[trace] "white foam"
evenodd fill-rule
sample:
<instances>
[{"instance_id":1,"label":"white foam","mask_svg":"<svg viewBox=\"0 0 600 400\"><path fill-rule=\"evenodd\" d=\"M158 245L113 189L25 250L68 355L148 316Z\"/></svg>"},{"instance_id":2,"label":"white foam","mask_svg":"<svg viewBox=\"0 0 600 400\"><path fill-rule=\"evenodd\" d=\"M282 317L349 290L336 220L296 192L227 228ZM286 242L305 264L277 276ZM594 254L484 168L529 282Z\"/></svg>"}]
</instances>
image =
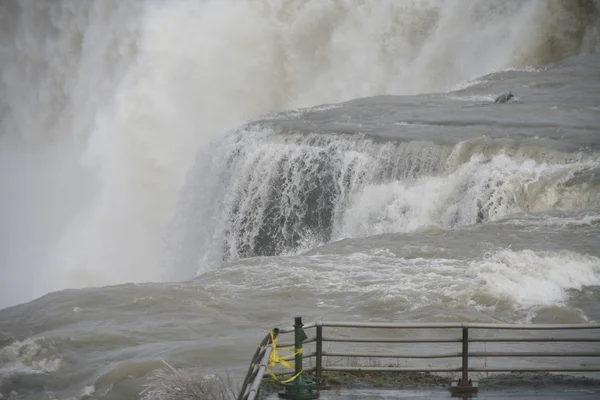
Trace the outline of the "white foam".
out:
<instances>
[{"instance_id":1,"label":"white foam","mask_svg":"<svg viewBox=\"0 0 600 400\"><path fill-rule=\"evenodd\" d=\"M507 299L515 303L517 307L530 308L536 306L561 305L569 298L569 289L580 290L585 286L595 286L600 285L600 259L594 257L566 251L556 252L548 252L525 250L517 252L507 249L492 254L481 261L472 262L470 266L470 273L476 275L479 288L476 295L483 296L489 295L498 300Z\"/></svg>"},{"instance_id":2,"label":"white foam","mask_svg":"<svg viewBox=\"0 0 600 400\"><path fill-rule=\"evenodd\" d=\"M562 184L579 171L595 167L596 163L551 164L537 163L532 160L520 161L501 154L488 159L478 155L446 176L426 176L414 180L394 181L382 184L367 184L355 194L335 231L334 238L361 237L377 234L412 231L422 227L431 226L449 227L485 221L494 221L507 215L522 212L537 212L558 209L570 210L596 206L594 193L587 195L580 188L568 187Z\"/></svg>"},{"instance_id":3,"label":"white foam","mask_svg":"<svg viewBox=\"0 0 600 400\"><path fill-rule=\"evenodd\" d=\"M62 363L62 358L56 354L56 350L45 340L41 338L35 339L30 338L23 341L17 341L0 349L0 376L8 377L19 374L28 374L49 373L57 371L60 367Z\"/></svg>"},{"instance_id":4,"label":"white foam","mask_svg":"<svg viewBox=\"0 0 600 400\"><path fill-rule=\"evenodd\" d=\"M561 307L585 320L585 315L568 303L573 290L582 290L587 286L600 285L600 258L565 251L555 252L504 249L493 251L475 260L432 258L403 258L384 248L375 248L363 253L259 258L239 260L220 269L209 278L201 280L209 288L227 286L230 295L236 298L246 298L250 291L253 299L264 295L266 301L293 293L306 299L314 299L319 307L325 306L329 309L343 309L345 313L357 313L371 317L383 313L385 318L421 309L438 310L440 317L452 316L455 311L471 313L481 312L515 322L531 321L544 307ZM243 282L238 279L240 272L245 276Z\"/></svg>"},{"instance_id":5,"label":"white foam","mask_svg":"<svg viewBox=\"0 0 600 400\"><path fill-rule=\"evenodd\" d=\"M95 393L95 389L94 385L88 385L90 386L86 386L81 390L80 397L82 399L84 399L90 397Z\"/></svg>"}]
</instances>

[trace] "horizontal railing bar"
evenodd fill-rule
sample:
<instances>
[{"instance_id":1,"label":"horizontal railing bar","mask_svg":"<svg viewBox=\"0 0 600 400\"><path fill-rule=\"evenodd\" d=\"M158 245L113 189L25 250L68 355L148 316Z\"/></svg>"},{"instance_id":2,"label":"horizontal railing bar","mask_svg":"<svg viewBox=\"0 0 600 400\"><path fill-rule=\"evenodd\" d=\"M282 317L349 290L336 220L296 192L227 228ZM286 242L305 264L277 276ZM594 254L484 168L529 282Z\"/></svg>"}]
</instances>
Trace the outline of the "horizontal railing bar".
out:
<instances>
[{"instance_id":1,"label":"horizontal railing bar","mask_svg":"<svg viewBox=\"0 0 600 400\"><path fill-rule=\"evenodd\" d=\"M449 368L445 369L431 368L418 368L396 367L337 367L323 366L322 371L343 372L418 372L457 372L461 371L461 368ZM508 367L506 368L469 368L468 372L600 372L600 367L590 368L520 368ZM313 368L309 370L305 370L305 372L311 372L315 369Z\"/></svg>"},{"instance_id":2,"label":"horizontal railing bar","mask_svg":"<svg viewBox=\"0 0 600 400\"><path fill-rule=\"evenodd\" d=\"M356 322L334 321L324 321L319 323L324 327L368 328L412 329L456 329L460 328L479 329L498 329L502 330L506 329L517 330L554 330L577 329L600 329L600 324L597 323L593 324L496 324L474 323L366 323Z\"/></svg>"},{"instance_id":3,"label":"horizontal railing bar","mask_svg":"<svg viewBox=\"0 0 600 400\"><path fill-rule=\"evenodd\" d=\"M308 358L310 358L316 356L317 353L315 352L311 352L313 353L304 353L303 355L303 359ZM292 359L290 362L293 361Z\"/></svg>"},{"instance_id":4,"label":"horizontal railing bar","mask_svg":"<svg viewBox=\"0 0 600 400\"><path fill-rule=\"evenodd\" d=\"M600 329L600 323L588 324L496 324L474 323L463 323L463 327L471 329L499 329L504 330L508 329L515 330L555 330L578 329Z\"/></svg>"},{"instance_id":5,"label":"horizontal railing bar","mask_svg":"<svg viewBox=\"0 0 600 400\"><path fill-rule=\"evenodd\" d=\"M495 342L600 342L600 338L556 338L550 337L548 338L469 338L469 343Z\"/></svg>"},{"instance_id":6,"label":"horizontal railing bar","mask_svg":"<svg viewBox=\"0 0 600 400\"><path fill-rule=\"evenodd\" d=\"M600 372L600 367L584 368L578 367L580 368L520 368L509 367L505 368L469 368L468 371L471 372Z\"/></svg>"},{"instance_id":7,"label":"horizontal railing bar","mask_svg":"<svg viewBox=\"0 0 600 400\"><path fill-rule=\"evenodd\" d=\"M396 367L337 367L323 366L321 370L326 371L351 372L357 371L366 372L457 372L461 370L460 368L418 368Z\"/></svg>"},{"instance_id":8,"label":"horizontal railing bar","mask_svg":"<svg viewBox=\"0 0 600 400\"><path fill-rule=\"evenodd\" d=\"M322 342L337 342L360 343L455 343L463 341L459 338L453 339L409 339L379 339L357 338L345 338L323 337ZM600 338L556 338L552 337L546 338L508 338L469 338L469 343L502 342L600 342Z\"/></svg>"},{"instance_id":9,"label":"horizontal railing bar","mask_svg":"<svg viewBox=\"0 0 600 400\"><path fill-rule=\"evenodd\" d=\"M431 354L423 355L390 354L388 355L383 354L361 353L338 353L322 352L323 356L334 357L349 357L372 358L412 358L416 359L439 358L454 358L462 356L462 353Z\"/></svg>"},{"instance_id":10,"label":"horizontal railing bar","mask_svg":"<svg viewBox=\"0 0 600 400\"><path fill-rule=\"evenodd\" d=\"M382 354L356 353L339 353L323 352L322 357L345 357L368 358L395 358L418 359L459 358L463 353L456 353L421 355L389 354L388 355ZM600 357L600 354L596 353L527 353L523 352L519 353L493 353L469 353L469 357L477 358L486 357L508 358L513 357L580 357L584 358L589 357ZM303 355L303 358L311 358L316 356L316 352Z\"/></svg>"},{"instance_id":11,"label":"horizontal railing bar","mask_svg":"<svg viewBox=\"0 0 600 400\"><path fill-rule=\"evenodd\" d=\"M382 339L348 338L341 338L323 337L322 340L324 342L342 342L365 343L452 343L461 342L461 338L451 339Z\"/></svg>"},{"instance_id":12,"label":"horizontal railing bar","mask_svg":"<svg viewBox=\"0 0 600 400\"><path fill-rule=\"evenodd\" d=\"M547 352L540 353L536 352L469 352L469 357L600 357L600 353L576 352L551 352L553 353Z\"/></svg>"},{"instance_id":13,"label":"horizontal railing bar","mask_svg":"<svg viewBox=\"0 0 600 400\"><path fill-rule=\"evenodd\" d=\"M335 327L358 328L392 328L411 329L432 328L436 328L440 329L445 328L450 328L457 329L463 326L459 323L422 323L418 324L396 323L365 323L355 322L333 321L326 321L322 322L322 327Z\"/></svg>"}]
</instances>

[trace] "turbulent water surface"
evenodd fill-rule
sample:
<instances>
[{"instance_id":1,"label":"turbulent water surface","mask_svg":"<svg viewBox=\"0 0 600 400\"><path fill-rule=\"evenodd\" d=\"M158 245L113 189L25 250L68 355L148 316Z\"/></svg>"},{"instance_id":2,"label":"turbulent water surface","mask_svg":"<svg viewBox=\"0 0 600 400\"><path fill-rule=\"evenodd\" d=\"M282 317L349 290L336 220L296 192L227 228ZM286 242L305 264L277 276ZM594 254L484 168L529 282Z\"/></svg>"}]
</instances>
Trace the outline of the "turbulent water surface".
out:
<instances>
[{"instance_id":1,"label":"turbulent water surface","mask_svg":"<svg viewBox=\"0 0 600 400\"><path fill-rule=\"evenodd\" d=\"M600 321L600 7L597 1L382 1L323 0L301 1L4 1L0 3L0 318L0 399L135 399L164 362L202 374L213 371L242 374L255 347L269 327L290 324L293 317L362 321L449 321L583 323ZM516 97L505 104L493 103L496 96L511 90Z\"/></svg>"}]
</instances>

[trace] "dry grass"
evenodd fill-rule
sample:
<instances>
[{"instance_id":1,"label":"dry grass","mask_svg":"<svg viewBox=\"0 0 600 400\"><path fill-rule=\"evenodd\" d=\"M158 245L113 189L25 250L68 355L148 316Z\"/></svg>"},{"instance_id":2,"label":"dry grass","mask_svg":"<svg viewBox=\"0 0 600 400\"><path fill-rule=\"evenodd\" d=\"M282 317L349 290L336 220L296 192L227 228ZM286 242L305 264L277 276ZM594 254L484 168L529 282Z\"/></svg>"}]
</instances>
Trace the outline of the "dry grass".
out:
<instances>
[{"instance_id":1,"label":"dry grass","mask_svg":"<svg viewBox=\"0 0 600 400\"><path fill-rule=\"evenodd\" d=\"M152 380L140 394L142 400L235 400L237 397L237 392L229 377L223 378L215 374L202 376L198 376L192 372L174 368L167 363L163 361L167 367L157 372L152 379Z\"/></svg>"}]
</instances>

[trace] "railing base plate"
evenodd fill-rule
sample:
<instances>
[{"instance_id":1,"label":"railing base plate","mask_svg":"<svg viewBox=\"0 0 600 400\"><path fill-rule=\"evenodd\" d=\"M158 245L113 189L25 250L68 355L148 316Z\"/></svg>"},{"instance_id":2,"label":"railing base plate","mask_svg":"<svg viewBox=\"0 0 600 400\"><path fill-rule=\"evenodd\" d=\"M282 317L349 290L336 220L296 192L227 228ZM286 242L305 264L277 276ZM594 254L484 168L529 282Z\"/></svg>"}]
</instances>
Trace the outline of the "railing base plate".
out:
<instances>
[{"instance_id":1,"label":"railing base plate","mask_svg":"<svg viewBox=\"0 0 600 400\"><path fill-rule=\"evenodd\" d=\"M319 392L315 388L315 382L309 380L305 380L303 376L299 375L293 382L284 384L285 392L281 393L278 393L278 397L283 399L298 400L310 400L319 398Z\"/></svg>"},{"instance_id":2,"label":"railing base plate","mask_svg":"<svg viewBox=\"0 0 600 400\"><path fill-rule=\"evenodd\" d=\"M478 393L478 386L477 382L470 383L464 384L457 382L452 382L452 383L449 389L451 393L452 397L472 397Z\"/></svg>"}]
</instances>

